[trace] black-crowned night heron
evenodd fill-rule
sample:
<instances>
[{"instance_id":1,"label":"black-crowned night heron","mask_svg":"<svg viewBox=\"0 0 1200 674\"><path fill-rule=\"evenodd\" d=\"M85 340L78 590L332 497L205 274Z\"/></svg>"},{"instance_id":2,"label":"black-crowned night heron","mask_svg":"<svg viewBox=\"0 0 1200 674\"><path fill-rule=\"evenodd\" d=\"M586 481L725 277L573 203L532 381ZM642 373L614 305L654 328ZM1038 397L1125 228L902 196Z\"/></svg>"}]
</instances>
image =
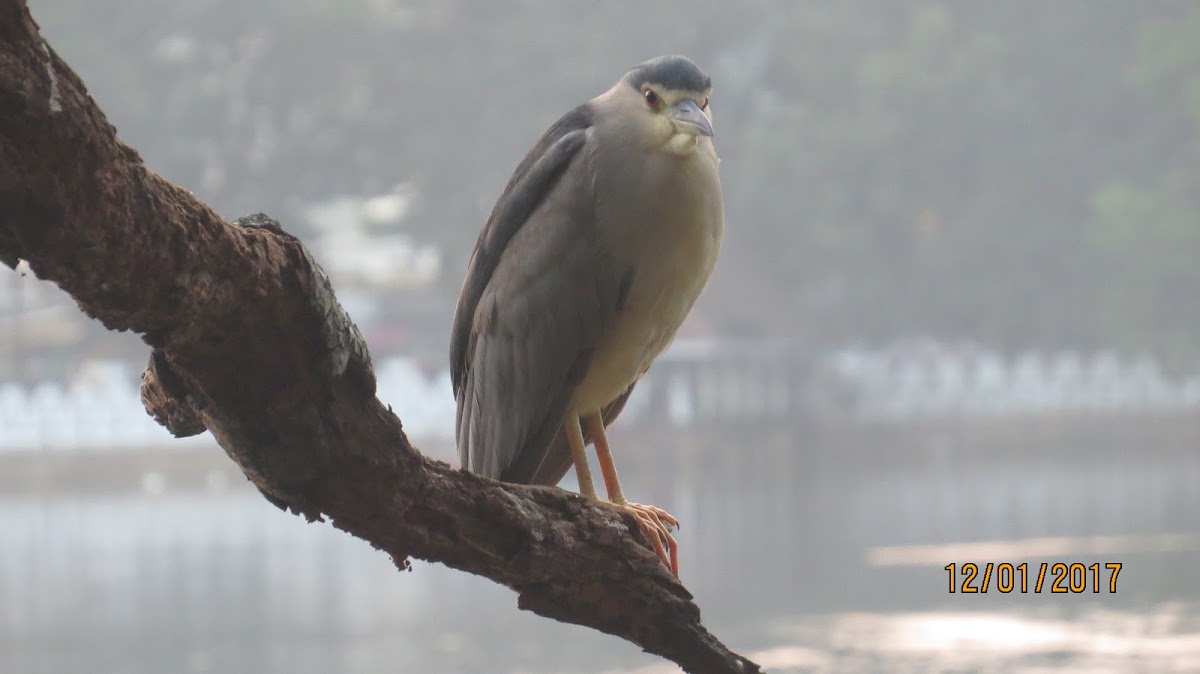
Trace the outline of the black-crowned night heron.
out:
<instances>
[{"instance_id":1,"label":"black-crowned night heron","mask_svg":"<svg viewBox=\"0 0 1200 674\"><path fill-rule=\"evenodd\" d=\"M462 465L472 472L509 482L554 485L575 465L581 494L598 501L585 454L587 444L594 443L610 503L634 513L666 565L678 572L676 545L669 531L679 523L662 509L628 502L621 490L605 431L622 409L635 384L670 342L708 279L718 256L723 230L723 203L709 110L710 78L685 56L665 56L637 65L608 91L570 111L550 127L515 170L479 236L459 298L452 335L451 364L457 407L457 443Z\"/></svg>"}]
</instances>

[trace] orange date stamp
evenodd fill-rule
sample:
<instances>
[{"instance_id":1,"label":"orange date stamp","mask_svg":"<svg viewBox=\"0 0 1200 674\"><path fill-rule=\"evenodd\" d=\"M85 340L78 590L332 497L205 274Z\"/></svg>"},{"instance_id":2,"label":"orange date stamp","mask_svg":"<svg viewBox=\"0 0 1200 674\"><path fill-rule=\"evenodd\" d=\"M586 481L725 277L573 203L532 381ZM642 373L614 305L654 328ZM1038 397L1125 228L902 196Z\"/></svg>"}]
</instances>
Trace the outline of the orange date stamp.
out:
<instances>
[{"instance_id":1,"label":"orange date stamp","mask_svg":"<svg viewBox=\"0 0 1200 674\"><path fill-rule=\"evenodd\" d=\"M1012 592L1029 593L1078 594L1089 592L1096 594L1103 592L1116 594L1118 577L1123 565L1119 562L1085 564L1081 563L1048 562L1015 564L990 562L982 563L969 562L961 564L951 563L943 568L948 574L949 593L986 593L992 590L1007 594Z\"/></svg>"}]
</instances>

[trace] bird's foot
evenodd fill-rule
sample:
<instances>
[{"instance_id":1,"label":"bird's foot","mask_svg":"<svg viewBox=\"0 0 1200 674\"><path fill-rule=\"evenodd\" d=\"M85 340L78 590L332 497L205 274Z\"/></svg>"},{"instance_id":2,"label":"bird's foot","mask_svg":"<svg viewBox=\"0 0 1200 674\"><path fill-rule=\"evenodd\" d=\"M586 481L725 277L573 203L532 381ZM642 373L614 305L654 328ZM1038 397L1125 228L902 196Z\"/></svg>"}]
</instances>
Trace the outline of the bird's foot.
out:
<instances>
[{"instance_id":1,"label":"bird's foot","mask_svg":"<svg viewBox=\"0 0 1200 674\"><path fill-rule=\"evenodd\" d=\"M678 544L670 532L674 529L679 529L679 522L671 515L665 511L655 506L626 502L613 504L633 514L646 537L652 544L655 552L674 575L678 576Z\"/></svg>"}]
</instances>

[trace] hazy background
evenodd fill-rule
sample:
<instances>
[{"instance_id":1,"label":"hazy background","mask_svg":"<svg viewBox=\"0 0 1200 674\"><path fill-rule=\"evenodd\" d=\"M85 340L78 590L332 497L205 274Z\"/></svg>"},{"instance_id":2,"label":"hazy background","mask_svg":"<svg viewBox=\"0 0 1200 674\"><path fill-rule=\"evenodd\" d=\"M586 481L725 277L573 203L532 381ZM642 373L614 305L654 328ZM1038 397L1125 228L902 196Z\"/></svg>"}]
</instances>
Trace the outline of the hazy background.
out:
<instances>
[{"instance_id":1,"label":"hazy background","mask_svg":"<svg viewBox=\"0 0 1200 674\"><path fill-rule=\"evenodd\" d=\"M169 3L30 0L43 32L147 165L232 218L264 210L307 241L371 344L381 389L423 451L451 461L453 407L445 361L454 301L477 232L517 161L545 128L570 107L604 90L633 64L663 53L687 53L709 72L726 204L726 242L716 273L676 344L640 387L613 441L629 495L679 516L682 574L715 633L775 671L1200 671L1200 151L1200 4L1192 0L748 2L724 3L185 0ZM627 643L518 612L511 591L425 563L402 575L365 543L280 513L260 498L208 437L174 442L143 413L135 389L149 350L135 338L104 332L54 287L8 269L0 273L0 672L672 672ZM947 594L948 562L1124 562L1116 594Z\"/></svg>"}]
</instances>

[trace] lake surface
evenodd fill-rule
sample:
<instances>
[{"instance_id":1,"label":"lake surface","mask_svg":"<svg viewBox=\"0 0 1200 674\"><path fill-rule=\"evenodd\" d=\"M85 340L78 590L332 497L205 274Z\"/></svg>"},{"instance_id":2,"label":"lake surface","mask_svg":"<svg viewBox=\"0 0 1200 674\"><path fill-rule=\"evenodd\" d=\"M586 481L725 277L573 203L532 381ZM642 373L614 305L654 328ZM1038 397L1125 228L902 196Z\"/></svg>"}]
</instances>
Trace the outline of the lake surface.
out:
<instances>
[{"instance_id":1,"label":"lake surface","mask_svg":"<svg viewBox=\"0 0 1200 674\"><path fill-rule=\"evenodd\" d=\"M1161 422L975 427L837 429L797 436L785 432L682 436L668 432L615 436L614 449L641 444L672 448L620 461L627 494L669 509L684 523L680 536L683 581L696 596L709 628L729 644L780 671L1001 671L1035 667L1077 671L1200 671L1200 446L1195 445L1197 421ZM411 573L398 573L386 555L324 524L307 524L274 508L239 481L209 480L200 488L176 488L149 475L140 490L0 492L0 672L674 672L627 643L516 610L514 593L481 579L417 561ZM969 562L1123 562L1116 593L1050 594L948 594L946 564Z\"/></svg>"}]
</instances>

